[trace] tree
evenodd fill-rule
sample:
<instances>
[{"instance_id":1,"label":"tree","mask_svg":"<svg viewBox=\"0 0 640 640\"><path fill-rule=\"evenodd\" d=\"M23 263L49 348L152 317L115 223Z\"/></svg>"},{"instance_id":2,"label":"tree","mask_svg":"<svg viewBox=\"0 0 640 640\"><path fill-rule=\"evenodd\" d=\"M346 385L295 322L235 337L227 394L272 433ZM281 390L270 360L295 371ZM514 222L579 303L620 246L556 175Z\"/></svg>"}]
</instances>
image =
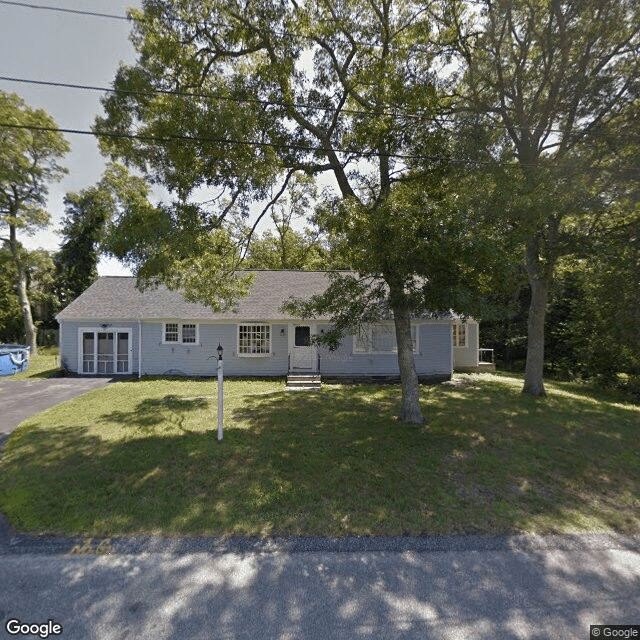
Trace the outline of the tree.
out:
<instances>
[{"instance_id":1,"label":"tree","mask_svg":"<svg viewBox=\"0 0 640 640\"><path fill-rule=\"evenodd\" d=\"M37 335L33 320L27 289L27 269L26 254L18 238L18 232L30 233L49 224L50 216L44 208L50 182L60 179L66 170L58 163L70 147L60 133L52 130L57 127L52 118L42 110L31 109L17 95L0 92L0 121L3 125L0 129L0 228L8 228L9 236L1 238L9 248L15 266L17 294L19 298L26 341L30 346L33 356L37 351Z\"/></svg>"},{"instance_id":2,"label":"tree","mask_svg":"<svg viewBox=\"0 0 640 640\"><path fill-rule=\"evenodd\" d=\"M358 229L373 243L360 242L352 253L362 280L374 283L370 291L383 296L395 322L402 395L401 420L422 424L418 383L412 353L410 318L425 301L424 290L433 290L434 275L423 273L423 266L434 262L413 257L427 255L439 229L437 220L424 218L438 208L424 207L426 190L413 198L409 184L419 184L421 174L411 164L414 141L418 133L425 142L423 155L439 149L440 139L433 131L433 114L439 107L432 63L440 48L429 44L430 24L422 3L405 0L356 0L307 3L145 0L142 10L131 12L135 23L133 42L141 55L136 66L120 68L114 84L115 92L102 100L107 116L96 123L104 150L129 162L174 193L174 203L153 214L144 236L135 233L127 239L138 249L139 266L174 286L188 279L195 297L209 304L219 304L219 287L227 286L237 264L222 225L230 211L260 199L267 202L260 216L271 210L296 172L332 175L339 194L331 215L323 216L327 225L350 239ZM217 187L221 192L211 207L194 204L200 187ZM449 242L464 235L457 232L442 242L451 260L466 252L452 250ZM166 249L163 260L158 259L148 231L152 228L155 244ZM424 237L410 237L410 229L426 227ZM425 176L445 161L435 157ZM441 273L457 276L451 263ZM193 268L196 263L201 286L199 292ZM352 316L351 323L362 322L362 317ZM402 239L402 246L394 249L394 241Z\"/></svg>"},{"instance_id":3,"label":"tree","mask_svg":"<svg viewBox=\"0 0 640 640\"><path fill-rule=\"evenodd\" d=\"M592 196L604 194L606 187L597 183L600 168L606 171L606 159L593 154L603 128L624 113L633 100L640 59L640 5L633 0L583 0L532 2L521 0L484 0L474 3L454 0L445 4L444 21L456 35L456 47L466 71L462 99L458 104L482 115L502 132L501 161L509 162L512 156L518 164L520 192L507 213L524 233L523 261L531 290L528 324L528 341L523 392L534 395L544 395L543 371L545 313L558 257L572 251L573 241L590 225L577 222L582 215L597 216L606 210L604 198Z\"/></svg>"},{"instance_id":4,"label":"tree","mask_svg":"<svg viewBox=\"0 0 640 640\"><path fill-rule=\"evenodd\" d=\"M334 262L329 255L329 249L323 241L321 232L317 227L313 229L307 226L298 232L292 224L304 220L313 223L309 214L313 209L318 196L316 187L312 178L303 174L298 174L293 176L287 189L286 196L273 205L270 216L275 231L267 230L260 237L253 239L254 228L250 228L244 224L241 216L238 223L240 239L247 246L243 266L247 268L310 270L326 270L331 268Z\"/></svg>"},{"instance_id":5,"label":"tree","mask_svg":"<svg viewBox=\"0 0 640 640\"><path fill-rule=\"evenodd\" d=\"M88 288L98 276L97 268L101 244L104 237L106 225L111 218L114 206L112 196L100 184L77 193L68 193L65 198L66 215L63 221L62 233L63 241L55 257L58 296L62 306L66 306Z\"/></svg>"},{"instance_id":6,"label":"tree","mask_svg":"<svg viewBox=\"0 0 640 640\"><path fill-rule=\"evenodd\" d=\"M20 342L23 331L23 326L20 303L15 288L15 264L12 256L8 249L0 249L0 342L5 343Z\"/></svg>"},{"instance_id":7,"label":"tree","mask_svg":"<svg viewBox=\"0 0 640 640\"><path fill-rule=\"evenodd\" d=\"M58 302L55 290L55 269L51 252L41 249L27 251L23 249L21 253L21 262L26 274L26 288L35 328L54 329L55 325L54 312L58 307ZM17 279L17 270L13 256L8 248L0 249L0 308L0 341L7 342L19 342L23 340L24 332L18 288L15 283Z\"/></svg>"},{"instance_id":8,"label":"tree","mask_svg":"<svg viewBox=\"0 0 640 640\"><path fill-rule=\"evenodd\" d=\"M261 236L251 241L246 258L243 264L247 269L273 269L310 270L326 270L330 264L328 252L318 240L318 234L307 227L301 232L295 230L289 226L280 225L276 219L274 223L276 230L275 234L269 230L265 231Z\"/></svg>"}]
</instances>

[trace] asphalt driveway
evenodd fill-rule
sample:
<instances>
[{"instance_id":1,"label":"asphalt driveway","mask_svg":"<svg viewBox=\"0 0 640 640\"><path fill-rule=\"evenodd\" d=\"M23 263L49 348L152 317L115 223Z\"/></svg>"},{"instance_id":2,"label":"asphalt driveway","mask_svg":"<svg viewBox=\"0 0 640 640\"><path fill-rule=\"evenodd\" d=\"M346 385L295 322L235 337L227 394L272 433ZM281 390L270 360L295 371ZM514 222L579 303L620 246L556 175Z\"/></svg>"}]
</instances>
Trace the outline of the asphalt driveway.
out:
<instances>
[{"instance_id":1,"label":"asphalt driveway","mask_svg":"<svg viewBox=\"0 0 640 640\"><path fill-rule=\"evenodd\" d=\"M32 415L58 404L72 399L93 389L103 387L111 382L111 378L59 378L24 380L13 380L5 378L0 378L0 443L24 420Z\"/></svg>"}]
</instances>

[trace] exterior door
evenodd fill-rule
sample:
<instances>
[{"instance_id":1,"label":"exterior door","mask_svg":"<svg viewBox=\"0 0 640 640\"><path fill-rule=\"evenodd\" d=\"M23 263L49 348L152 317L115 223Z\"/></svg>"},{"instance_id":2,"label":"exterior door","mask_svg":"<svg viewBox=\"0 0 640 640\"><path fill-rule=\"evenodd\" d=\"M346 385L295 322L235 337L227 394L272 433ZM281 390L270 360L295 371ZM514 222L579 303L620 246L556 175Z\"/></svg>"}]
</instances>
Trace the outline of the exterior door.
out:
<instances>
[{"instance_id":1,"label":"exterior door","mask_svg":"<svg viewBox=\"0 0 640 640\"><path fill-rule=\"evenodd\" d=\"M80 354L79 371L84 374L99 374L103 375L118 374L129 374L131 370L131 330L106 330L82 329L80 333Z\"/></svg>"},{"instance_id":2,"label":"exterior door","mask_svg":"<svg viewBox=\"0 0 640 640\"><path fill-rule=\"evenodd\" d=\"M296 325L289 328L292 334L291 357L291 368L296 370L315 371L316 367L316 352L315 347L311 345L311 333L312 329L311 325Z\"/></svg>"}]
</instances>

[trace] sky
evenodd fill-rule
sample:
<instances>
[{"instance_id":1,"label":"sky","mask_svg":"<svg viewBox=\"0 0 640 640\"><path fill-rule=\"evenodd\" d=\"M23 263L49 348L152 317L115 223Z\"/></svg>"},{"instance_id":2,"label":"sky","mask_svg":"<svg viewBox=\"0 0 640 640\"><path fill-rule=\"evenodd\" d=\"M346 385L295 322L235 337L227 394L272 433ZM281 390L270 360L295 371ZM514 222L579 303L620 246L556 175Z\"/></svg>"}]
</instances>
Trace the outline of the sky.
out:
<instances>
[{"instance_id":1,"label":"sky","mask_svg":"<svg viewBox=\"0 0 640 640\"><path fill-rule=\"evenodd\" d=\"M110 87L120 62L131 64L135 61L135 52L128 38L131 25L128 21L37 9L0 3L0 76L33 80ZM59 183L52 184L49 191L48 208L53 221L48 230L38 232L33 237L21 236L21 240L28 249L41 248L56 251L62 238L54 232L59 228L64 212L63 198L66 193L90 187L100 179L105 168L106 159L99 152L95 137L65 134L72 151L62 160L69 172ZM89 130L97 115L101 114L100 92L32 85L0 80L0 90L19 94L31 108L42 108L50 114L61 128ZM126 16L127 7L140 7L142 0L15 0L27 4ZM126 275L131 273L116 261L102 259L98 268L100 275Z\"/></svg>"}]
</instances>

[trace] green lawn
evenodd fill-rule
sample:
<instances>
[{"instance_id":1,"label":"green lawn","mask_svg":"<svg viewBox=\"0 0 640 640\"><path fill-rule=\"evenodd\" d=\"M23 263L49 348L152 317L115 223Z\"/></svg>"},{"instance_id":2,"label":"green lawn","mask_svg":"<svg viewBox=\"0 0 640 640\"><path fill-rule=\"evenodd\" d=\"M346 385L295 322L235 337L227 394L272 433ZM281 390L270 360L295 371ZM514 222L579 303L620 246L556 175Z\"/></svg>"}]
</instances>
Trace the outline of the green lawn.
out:
<instances>
[{"instance_id":1,"label":"green lawn","mask_svg":"<svg viewBox=\"0 0 640 640\"><path fill-rule=\"evenodd\" d=\"M285 392L283 381L225 381L225 436L222 445L216 444L216 385L212 380L148 379L118 382L40 414L22 424L7 443L0 467L0 508L16 526L26 530L104 535L135 533L242 535L298 534L303 535L462 533L617 531L631 534L640 531L640 456L636 453L640 426L640 407L593 394L576 384L548 382L548 398L536 399L520 395L521 380L511 375L456 375L452 383L421 389L428 424L420 429L396 421L400 390L397 386L324 386L320 393Z\"/></svg>"}]
</instances>

